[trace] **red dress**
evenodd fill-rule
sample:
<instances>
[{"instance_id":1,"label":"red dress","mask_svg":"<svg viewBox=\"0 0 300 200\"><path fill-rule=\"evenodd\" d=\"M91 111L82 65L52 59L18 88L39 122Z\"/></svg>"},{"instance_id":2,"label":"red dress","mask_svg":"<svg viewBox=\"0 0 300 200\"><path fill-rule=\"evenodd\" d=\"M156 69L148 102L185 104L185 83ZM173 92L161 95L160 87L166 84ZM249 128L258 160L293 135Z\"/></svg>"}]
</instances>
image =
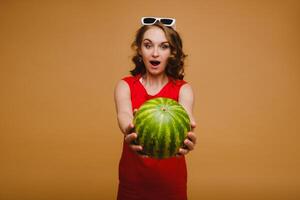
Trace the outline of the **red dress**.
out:
<instances>
[{"instance_id":1,"label":"red dress","mask_svg":"<svg viewBox=\"0 0 300 200\"><path fill-rule=\"evenodd\" d=\"M164 159L144 158L136 155L124 141L123 146L123 150L119 165L119 177L118 200L187 200L187 173L185 157L183 156ZM178 101L179 91L181 86L187 82L180 80L174 80L170 78L168 83L161 89L159 93L154 96L148 94L139 80L141 76L133 76L122 78L126 81L130 88L131 96L132 108L137 109L147 100L158 97L166 97Z\"/></svg>"}]
</instances>

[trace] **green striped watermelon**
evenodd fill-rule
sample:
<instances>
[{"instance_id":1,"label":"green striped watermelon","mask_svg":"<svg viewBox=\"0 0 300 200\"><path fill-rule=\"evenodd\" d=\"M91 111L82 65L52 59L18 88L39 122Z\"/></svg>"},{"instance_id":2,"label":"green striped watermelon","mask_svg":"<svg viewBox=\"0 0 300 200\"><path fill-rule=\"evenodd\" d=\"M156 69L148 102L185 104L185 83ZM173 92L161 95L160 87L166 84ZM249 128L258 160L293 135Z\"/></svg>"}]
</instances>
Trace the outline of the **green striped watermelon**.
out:
<instances>
[{"instance_id":1,"label":"green striped watermelon","mask_svg":"<svg viewBox=\"0 0 300 200\"><path fill-rule=\"evenodd\" d=\"M135 130L139 136L134 143L143 146L143 151L139 153L141 153L155 158L168 158L174 156L178 153L179 148L183 146L183 141L187 136L187 132L191 130L190 121L189 117L187 113L183 107L176 101L172 99L168 98L160 98L162 97L149 100L144 103L135 114L133 122L135 126Z\"/></svg>"}]
</instances>

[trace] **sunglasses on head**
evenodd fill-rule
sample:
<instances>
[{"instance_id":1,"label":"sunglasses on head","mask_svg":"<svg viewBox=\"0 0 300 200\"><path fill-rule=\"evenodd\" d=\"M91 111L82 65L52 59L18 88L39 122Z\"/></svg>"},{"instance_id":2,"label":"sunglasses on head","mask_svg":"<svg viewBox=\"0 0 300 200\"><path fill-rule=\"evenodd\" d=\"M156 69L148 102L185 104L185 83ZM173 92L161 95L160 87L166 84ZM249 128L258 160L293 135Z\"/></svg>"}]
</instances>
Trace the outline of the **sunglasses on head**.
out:
<instances>
[{"instance_id":1,"label":"sunglasses on head","mask_svg":"<svg viewBox=\"0 0 300 200\"><path fill-rule=\"evenodd\" d=\"M165 25L166 26L171 26L175 25L175 21L177 21L173 18L167 18L151 17L142 17L141 20L142 25L152 25L156 23L158 21Z\"/></svg>"}]
</instances>

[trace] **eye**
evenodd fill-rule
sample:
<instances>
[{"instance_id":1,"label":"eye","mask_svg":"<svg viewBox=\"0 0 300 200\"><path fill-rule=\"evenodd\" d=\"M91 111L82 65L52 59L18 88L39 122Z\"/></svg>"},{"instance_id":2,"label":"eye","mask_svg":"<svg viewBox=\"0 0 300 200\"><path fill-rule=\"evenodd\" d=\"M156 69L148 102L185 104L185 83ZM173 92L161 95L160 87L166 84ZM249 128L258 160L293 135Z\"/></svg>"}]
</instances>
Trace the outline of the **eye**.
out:
<instances>
[{"instance_id":1,"label":"eye","mask_svg":"<svg viewBox=\"0 0 300 200\"><path fill-rule=\"evenodd\" d=\"M151 44L149 43L144 43L144 47L147 49L151 48Z\"/></svg>"},{"instance_id":2,"label":"eye","mask_svg":"<svg viewBox=\"0 0 300 200\"><path fill-rule=\"evenodd\" d=\"M163 49L168 49L169 48L169 44L162 44L161 47Z\"/></svg>"}]
</instances>

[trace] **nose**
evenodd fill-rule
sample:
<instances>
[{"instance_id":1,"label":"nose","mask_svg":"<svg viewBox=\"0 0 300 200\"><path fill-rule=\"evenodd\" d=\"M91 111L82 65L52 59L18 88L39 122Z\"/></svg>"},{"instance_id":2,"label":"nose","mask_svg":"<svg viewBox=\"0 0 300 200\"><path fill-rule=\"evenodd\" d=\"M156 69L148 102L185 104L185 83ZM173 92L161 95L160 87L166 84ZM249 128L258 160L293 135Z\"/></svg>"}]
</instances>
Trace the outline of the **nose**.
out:
<instances>
[{"instance_id":1,"label":"nose","mask_svg":"<svg viewBox=\"0 0 300 200\"><path fill-rule=\"evenodd\" d=\"M159 56L158 47L154 47L153 49L152 56L154 57L158 57Z\"/></svg>"}]
</instances>

